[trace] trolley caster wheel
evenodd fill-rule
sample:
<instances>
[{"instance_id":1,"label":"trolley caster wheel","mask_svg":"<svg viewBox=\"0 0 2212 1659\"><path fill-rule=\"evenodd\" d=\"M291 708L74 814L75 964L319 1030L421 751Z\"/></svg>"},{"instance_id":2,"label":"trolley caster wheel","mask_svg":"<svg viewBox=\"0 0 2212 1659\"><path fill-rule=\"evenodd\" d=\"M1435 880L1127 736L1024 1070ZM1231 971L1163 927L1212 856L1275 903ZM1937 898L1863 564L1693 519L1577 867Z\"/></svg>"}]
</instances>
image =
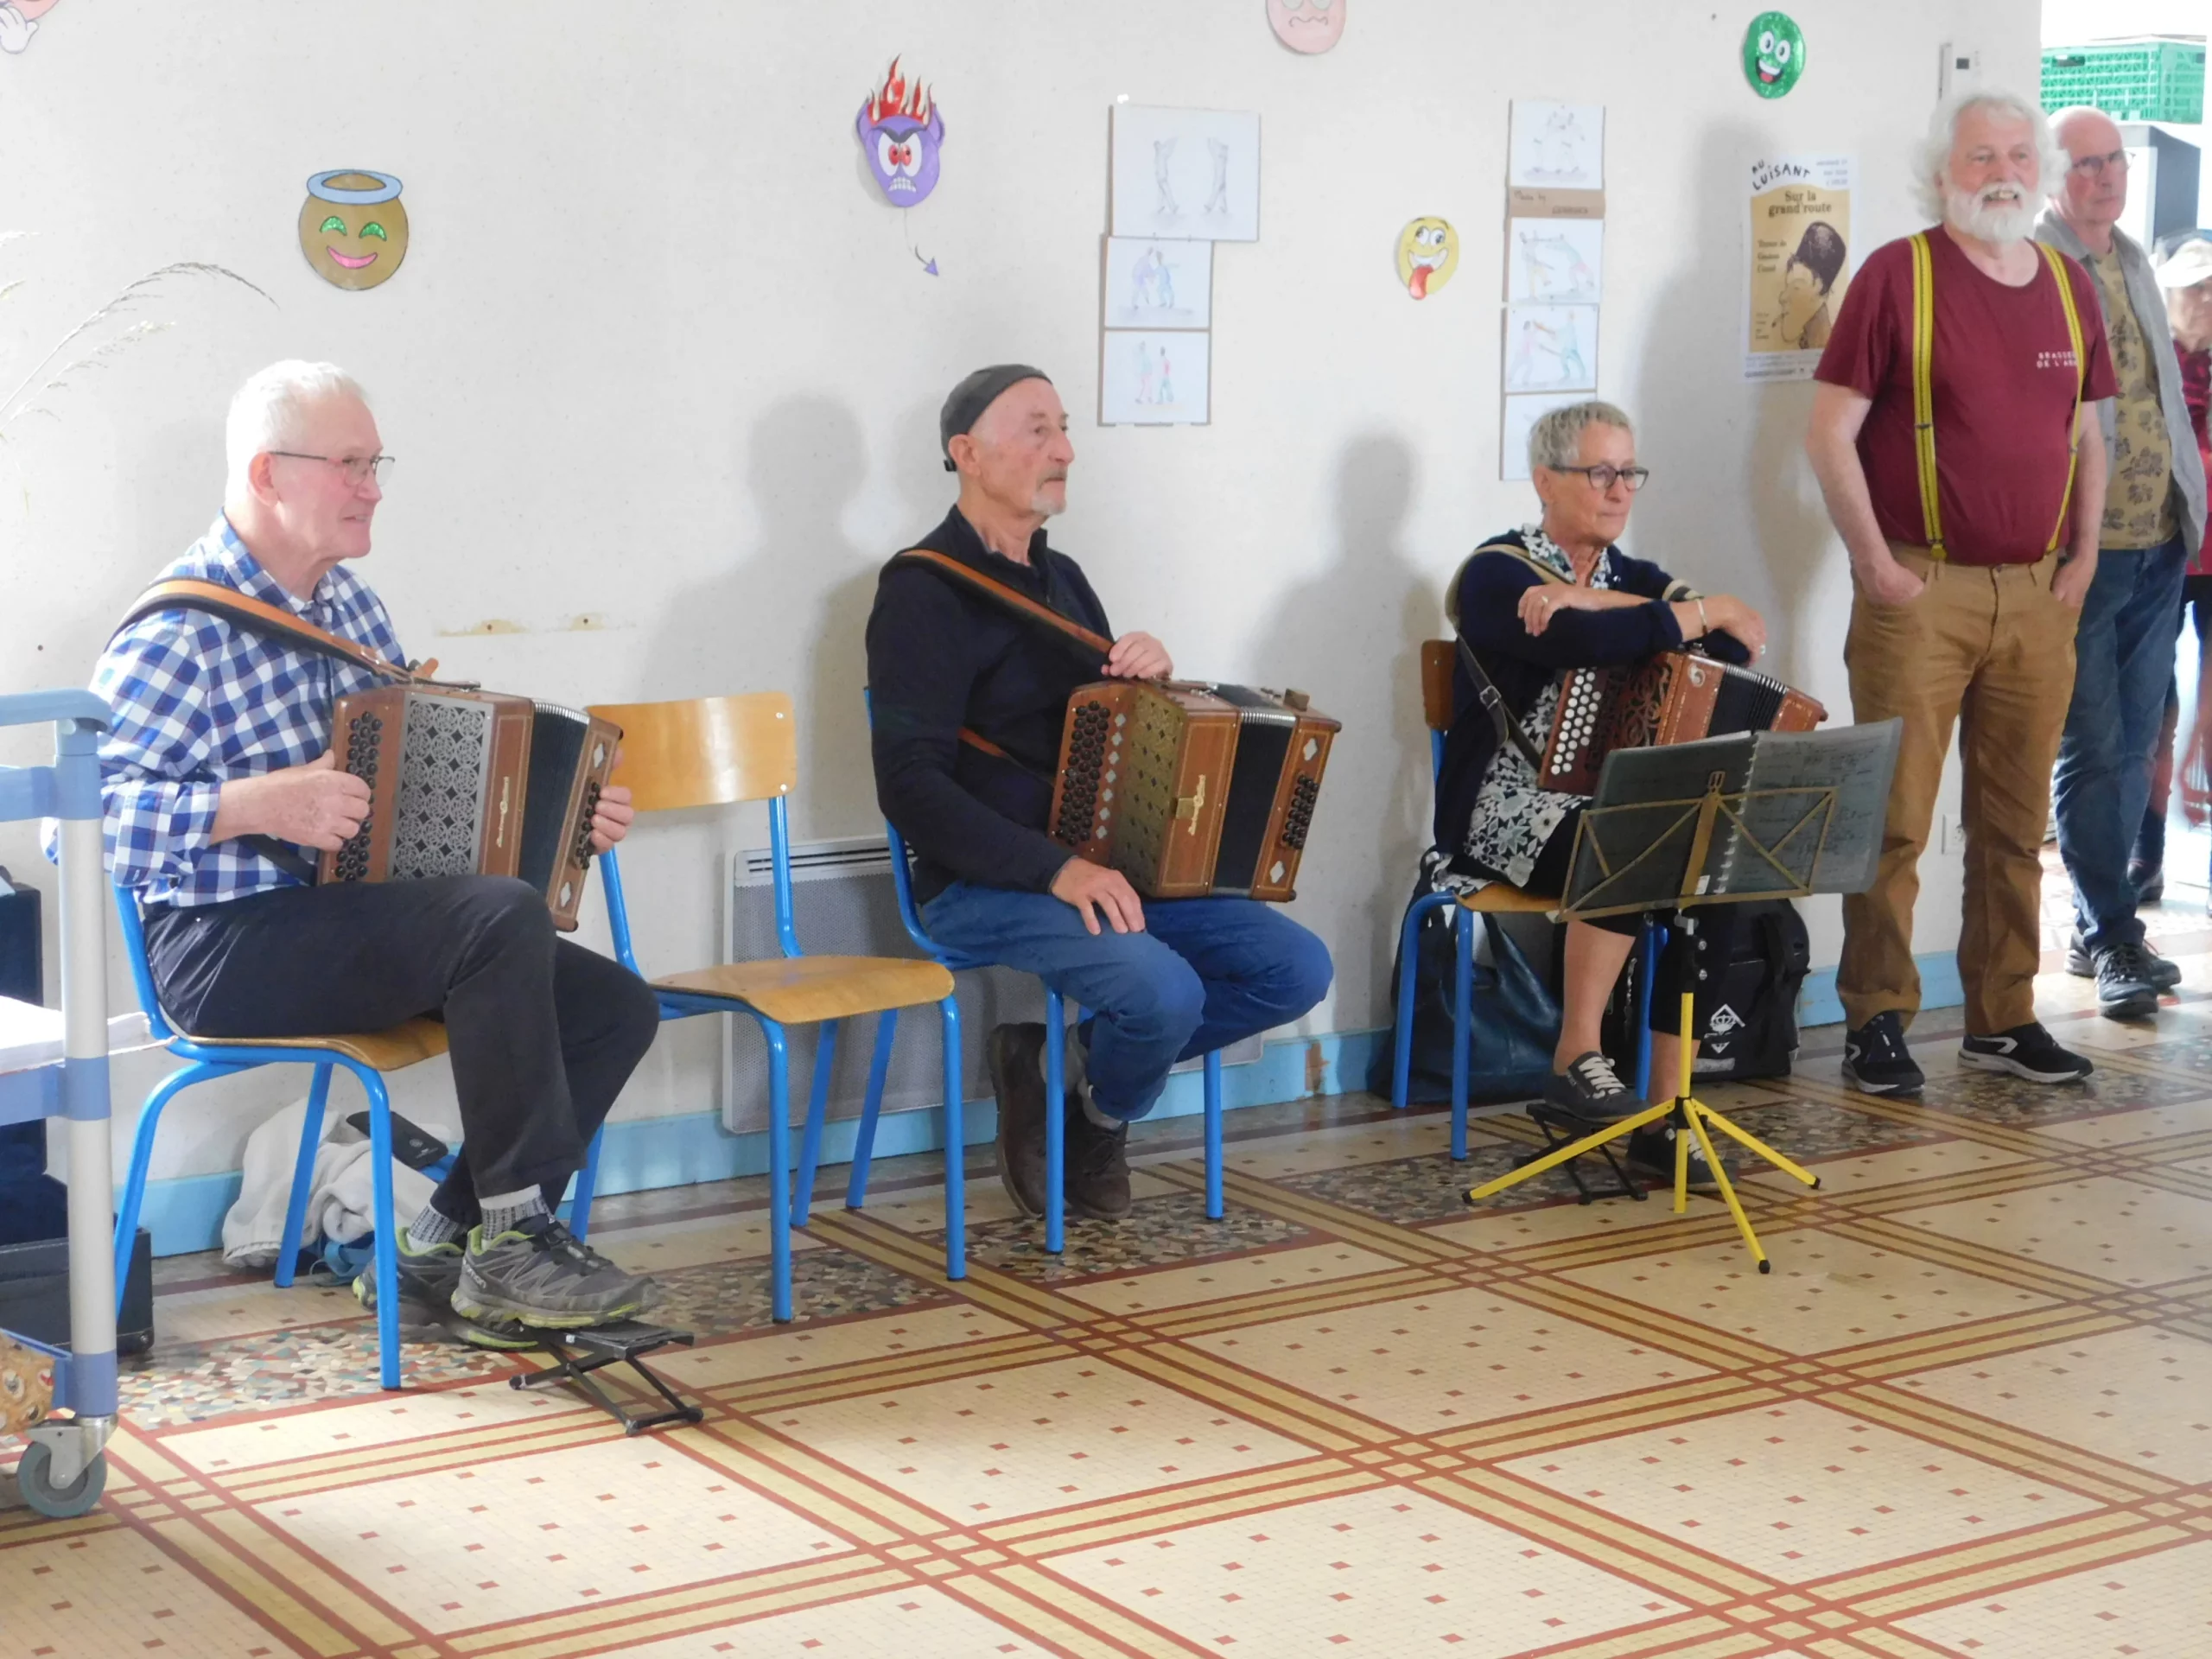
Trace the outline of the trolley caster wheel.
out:
<instances>
[{"instance_id":1,"label":"trolley caster wheel","mask_svg":"<svg viewBox=\"0 0 2212 1659\"><path fill-rule=\"evenodd\" d=\"M34 1440L24 1447L16 1477L23 1499L33 1510L51 1519L71 1519L86 1514L97 1505L105 1486L106 1470L104 1454L95 1456L67 1486L56 1486L50 1479L51 1451L48 1446Z\"/></svg>"}]
</instances>

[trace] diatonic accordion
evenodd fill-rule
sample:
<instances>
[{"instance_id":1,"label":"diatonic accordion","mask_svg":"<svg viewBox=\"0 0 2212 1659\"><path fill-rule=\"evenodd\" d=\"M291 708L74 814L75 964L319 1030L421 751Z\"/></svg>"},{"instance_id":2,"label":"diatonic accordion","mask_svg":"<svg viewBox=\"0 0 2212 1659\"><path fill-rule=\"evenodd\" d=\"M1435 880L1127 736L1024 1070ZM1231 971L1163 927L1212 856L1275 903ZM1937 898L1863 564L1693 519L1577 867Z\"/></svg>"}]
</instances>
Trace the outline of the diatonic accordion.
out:
<instances>
[{"instance_id":1,"label":"diatonic accordion","mask_svg":"<svg viewBox=\"0 0 2212 1659\"><path fill-rule=\"evenodd\" d=\"M1605 757L1616 748L1663 746L1741 732L1811 730L1827 717L1821 703L1779 681L1738 666L1680 651L1666 651L1634 664L1569 671L1561 690L1539 779L1545 789L1586 795L1594 793Z\"/></svg>"},{"instance_id":2,"label":"diatonic accordion","mask_svg":"<svg viewBox=\"0 0 2212 1659\"><path fill-rule=\"evenodd\" d=\"M610 722L568 708L518 696L419 683L382 687L341 697L337 702L334 742L341 766L370 785L371 804L357 834L337 850L321 855L320 877L323 882L397 880L474 874L518 876L544 893L556 928L574 930L589 864L592 817L613 768L621 730Z\"/></svg>"},{"instance_id":3,"label":"diatonic accordion","mask_svg":"<svg viewBox=\"0 0 2212 1659\"><path fill-rule=\"evenodd\" d=\"M1070 697L1051 815L1052 834L1077 855L1122 871L1141 896L1161 899L1229 893L1278 902L1290 900L1338 721L1312 709L1302 693L1198 682L1112 681L1083 686Z\"/></svg>"}]
</instances>

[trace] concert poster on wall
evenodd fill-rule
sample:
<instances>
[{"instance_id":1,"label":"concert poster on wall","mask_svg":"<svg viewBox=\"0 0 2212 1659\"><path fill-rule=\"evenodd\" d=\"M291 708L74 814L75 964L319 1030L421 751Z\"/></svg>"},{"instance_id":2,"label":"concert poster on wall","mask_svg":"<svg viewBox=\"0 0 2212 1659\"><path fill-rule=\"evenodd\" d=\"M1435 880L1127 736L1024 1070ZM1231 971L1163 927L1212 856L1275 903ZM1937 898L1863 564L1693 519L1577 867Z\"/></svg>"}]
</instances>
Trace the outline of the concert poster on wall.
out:
<instances>
[{"instance_id":1,"label":"concert poster on wall","mask_svg":"<svg viewBox=\"0 0 2212 1659\"><path fill-rule=\"evenodd\" d=\"M1745 249L1745 379L1748 382L1811 378L1841 305L1853 263L1851 202L1855 168L1850 156L1797 155L1758 158L1749 167Z\"/></svg>"}]
</instances>

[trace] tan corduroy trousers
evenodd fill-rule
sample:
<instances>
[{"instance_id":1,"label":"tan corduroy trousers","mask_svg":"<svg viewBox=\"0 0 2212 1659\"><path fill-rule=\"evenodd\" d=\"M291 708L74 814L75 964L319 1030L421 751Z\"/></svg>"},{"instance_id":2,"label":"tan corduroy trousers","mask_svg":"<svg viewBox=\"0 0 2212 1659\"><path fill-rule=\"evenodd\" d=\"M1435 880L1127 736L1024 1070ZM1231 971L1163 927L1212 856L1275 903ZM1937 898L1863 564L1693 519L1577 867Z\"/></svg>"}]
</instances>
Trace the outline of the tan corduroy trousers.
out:
<instances>
[{"instance_id":1,"label":"tan corduroy trousers","mask_svg":"<svg viewBox=\"0 0 2212 1659\"><path fill-rule=\"evenodd\" d=\"M1862 722L1901 718L1904 735L1877 877L1870 890L1844 899L1845 937L1837 988L1853 1029L1884 1011L1897 1011L1908 1025L1920 1007L1921 983L1911 948L1918 874L1955 724L1959 731L1966 834L1963 911L1957 954L1969 1033L1989 1036L2034 1020L2033 981L2039 961L2041 858L2052 772L2073 689L2076 613L2051 594L2056 555L2031 565L1973 567L1932 561L1923 549L1892 543L1897 561L1927 582L1922 596L1903 607L1878 606L1855 590L1845 652L1855 719Z\"/></svg>"}]
</instances>

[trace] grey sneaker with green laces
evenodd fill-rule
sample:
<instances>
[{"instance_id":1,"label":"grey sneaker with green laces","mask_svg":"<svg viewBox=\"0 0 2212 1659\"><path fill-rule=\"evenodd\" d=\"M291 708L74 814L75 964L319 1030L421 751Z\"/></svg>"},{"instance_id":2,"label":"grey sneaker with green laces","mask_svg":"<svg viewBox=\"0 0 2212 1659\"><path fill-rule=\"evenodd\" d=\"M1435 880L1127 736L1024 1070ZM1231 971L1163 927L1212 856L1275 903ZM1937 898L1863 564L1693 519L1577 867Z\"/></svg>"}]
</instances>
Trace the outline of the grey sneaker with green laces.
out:
<instances>
[{"instance_id":1,"label":"grey sneaker with green laces","mask_svg":"<svg viewBox=\"0 0 2212 1659\"><path fill-rule=\"evenodd\" d=\"M452 1298L463 1270L463 1250L457 1243L443 1243L417 1249L402 1230L395 1266L399 1330L403 1341L457 1341L472 1346L506 1350L536 1346L534 1338L513 1322L480 1323L461 1316L452 1308ZM377 1303L373 1262L353 1280L353 1294L364 1309L373 1314Z\"/></svg>"},{"instance_id":2,"label":"grey sneaker with green laces","mask_svg":"<svg viewBox=\"0 0 2212 1659\"><path fill-rule=\"evenodd\" d=\"M582 1329L633 1318L650 1310L659 1300L659 1289L649 1278L629 1273L578 1240L556 1219L540 1213L491 1238L485 1238L480 1226L471 1230L451 1306L464 1317L476 1321L509 1321L546 1329Z\"/></svg>"}]
</instances>

